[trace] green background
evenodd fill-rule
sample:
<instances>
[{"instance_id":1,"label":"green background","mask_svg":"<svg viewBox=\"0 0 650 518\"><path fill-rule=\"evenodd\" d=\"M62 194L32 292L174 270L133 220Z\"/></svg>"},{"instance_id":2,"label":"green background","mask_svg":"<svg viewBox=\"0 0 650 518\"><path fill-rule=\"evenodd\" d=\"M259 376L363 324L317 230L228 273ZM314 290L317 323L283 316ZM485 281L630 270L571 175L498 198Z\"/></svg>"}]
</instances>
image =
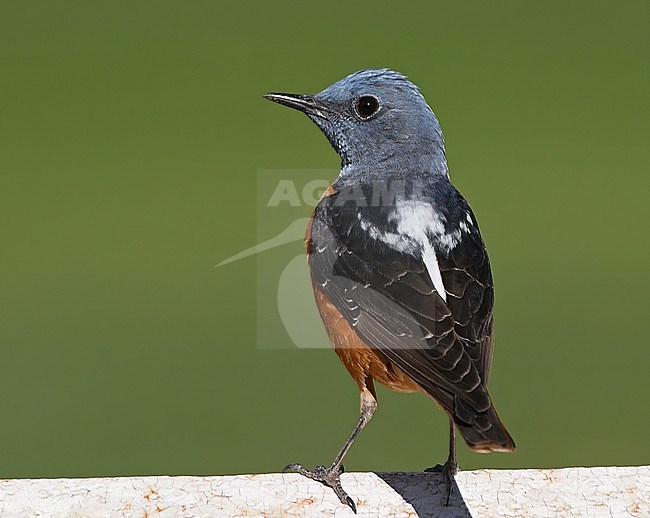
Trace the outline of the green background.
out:
<instances>
[{"instance_id":1,"label":"green background","mask_svg":"<svg viewBox=\"0 0 650 518\"><path fill-rule=\"evenodd\" d=\"M0 1L0 477L79 476L143 474L216 474L276 471L293 460L310 465L329 462L358 418L358 391L332 350L262 349L256 346L256 262L254 257L216 269L214 264L256 243L256 174L259 169L336 169L340 160L308 119L260 98L267 91L315 92L357 69L387 66L402 71L421 87L444 128L452 179L473 205L491 253L497 290L497 345L490 387L498 409L520 447L515 454L477 455L462 446L458 455L462 468L648 464L648 253L648 76L650 2L480 2L338 3L162 1ZM444 414L423 396L394 394L380 388L380 410L346 459L346 470L417 470L445 460L447 427Z\"/></svg>"}]
</instances>

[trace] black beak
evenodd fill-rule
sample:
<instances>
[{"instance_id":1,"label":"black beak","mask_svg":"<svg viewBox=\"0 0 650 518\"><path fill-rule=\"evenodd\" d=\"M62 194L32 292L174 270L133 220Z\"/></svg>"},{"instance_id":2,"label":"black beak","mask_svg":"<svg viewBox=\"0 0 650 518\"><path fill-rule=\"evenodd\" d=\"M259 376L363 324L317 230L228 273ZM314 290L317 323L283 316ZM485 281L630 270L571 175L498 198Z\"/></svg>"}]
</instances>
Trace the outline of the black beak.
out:
<instances>
[{"instance_id":1,"label":"black beak","mask_svg":"<svg viewBox=\"0 0 650 518\"><path fill-rule=\"evenodd\" d=\"M313 96L301 94L277 93L269 93L264 95L264 98L277 103L303 112L309 115L313 115L326 118L327 110L324 106L316 101Z\"/></svg>"}]
</instances>

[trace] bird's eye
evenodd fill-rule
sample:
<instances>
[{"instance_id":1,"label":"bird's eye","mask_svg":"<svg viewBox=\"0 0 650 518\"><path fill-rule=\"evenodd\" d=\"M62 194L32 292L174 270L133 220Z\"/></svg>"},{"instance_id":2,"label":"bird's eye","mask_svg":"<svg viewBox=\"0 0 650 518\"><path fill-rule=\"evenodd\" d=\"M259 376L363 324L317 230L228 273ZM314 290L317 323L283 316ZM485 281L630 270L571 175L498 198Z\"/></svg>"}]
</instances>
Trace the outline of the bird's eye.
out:
<instances>
[{"instance_id":1,"label":"bird's eye","mask_svg":"<svg viewBox=\"0 0 650 518\"><path fill-rule=\"evenodd\" d=\"M356 111L360 118L364 119L368 119L378 112L379 108L379 103L378 99L373 96L366 95L361 97L357 100L356 107Z\"/></svg>"}]
</instances>

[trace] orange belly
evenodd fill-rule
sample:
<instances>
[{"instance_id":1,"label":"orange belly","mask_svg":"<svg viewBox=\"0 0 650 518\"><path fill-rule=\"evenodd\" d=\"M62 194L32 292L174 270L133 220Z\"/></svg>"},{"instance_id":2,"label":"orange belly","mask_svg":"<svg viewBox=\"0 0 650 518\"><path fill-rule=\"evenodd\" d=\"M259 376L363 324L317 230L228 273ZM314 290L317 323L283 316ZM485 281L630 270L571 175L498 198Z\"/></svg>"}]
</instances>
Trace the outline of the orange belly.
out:
<instances>
[{"instance_id":1,"label":"orange belly","mask_svg":"<svg viewBox=\"0 0 650 518\"><path fill-rule=\"evenodd\" d=\"M398 367L384 356L383 352L372 349L365 344L357 334L354 329L334 305L330 302L322 291L316 287L315 292L316 302L328 336L337 354L362 391L365 387L374 394L373 379L381 383L392 390L400 392L423 392L421 388Z\"/></svg>"}]
</instances>

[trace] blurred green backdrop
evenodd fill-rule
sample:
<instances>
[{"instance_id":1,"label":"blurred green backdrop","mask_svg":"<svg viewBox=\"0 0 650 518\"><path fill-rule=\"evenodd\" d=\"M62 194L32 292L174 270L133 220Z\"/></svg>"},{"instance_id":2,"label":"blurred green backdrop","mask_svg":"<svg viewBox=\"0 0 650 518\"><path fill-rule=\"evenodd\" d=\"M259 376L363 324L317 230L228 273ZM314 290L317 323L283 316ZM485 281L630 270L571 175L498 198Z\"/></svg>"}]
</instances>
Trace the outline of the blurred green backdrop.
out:
<instances>
[{"instance_id":1,"label":"blurred green backdrop","mask_svg":"<svg viewBox=\"0 0 650 518\"><path fill-rule=\"evenodd\" d=\"M260 169L337 168L340 160L307 118L262 100L266 91L315 92L357 69L387 66L403 72L419 85L444 126L452 178L476 211L493 260L497 291L497 342L491 392L520 449L513 455L477 455L462 447L459 454L462 468L650 464L648 389L648 203L648 2L498 2L324 3L317 6L288 2L128 1L0 1L0 477L79 476L143 474L213 474L276 471L292 460L309 465L329 462L358 418L358 391L332 350L267 350L256 347L256 266L254 257L216 270L217 262L256 243L256 172ZM346 460L347 470L418 470L445 459L447 418L425 397L380 391L380 410Z\"/></svg>"}]
</instances>

